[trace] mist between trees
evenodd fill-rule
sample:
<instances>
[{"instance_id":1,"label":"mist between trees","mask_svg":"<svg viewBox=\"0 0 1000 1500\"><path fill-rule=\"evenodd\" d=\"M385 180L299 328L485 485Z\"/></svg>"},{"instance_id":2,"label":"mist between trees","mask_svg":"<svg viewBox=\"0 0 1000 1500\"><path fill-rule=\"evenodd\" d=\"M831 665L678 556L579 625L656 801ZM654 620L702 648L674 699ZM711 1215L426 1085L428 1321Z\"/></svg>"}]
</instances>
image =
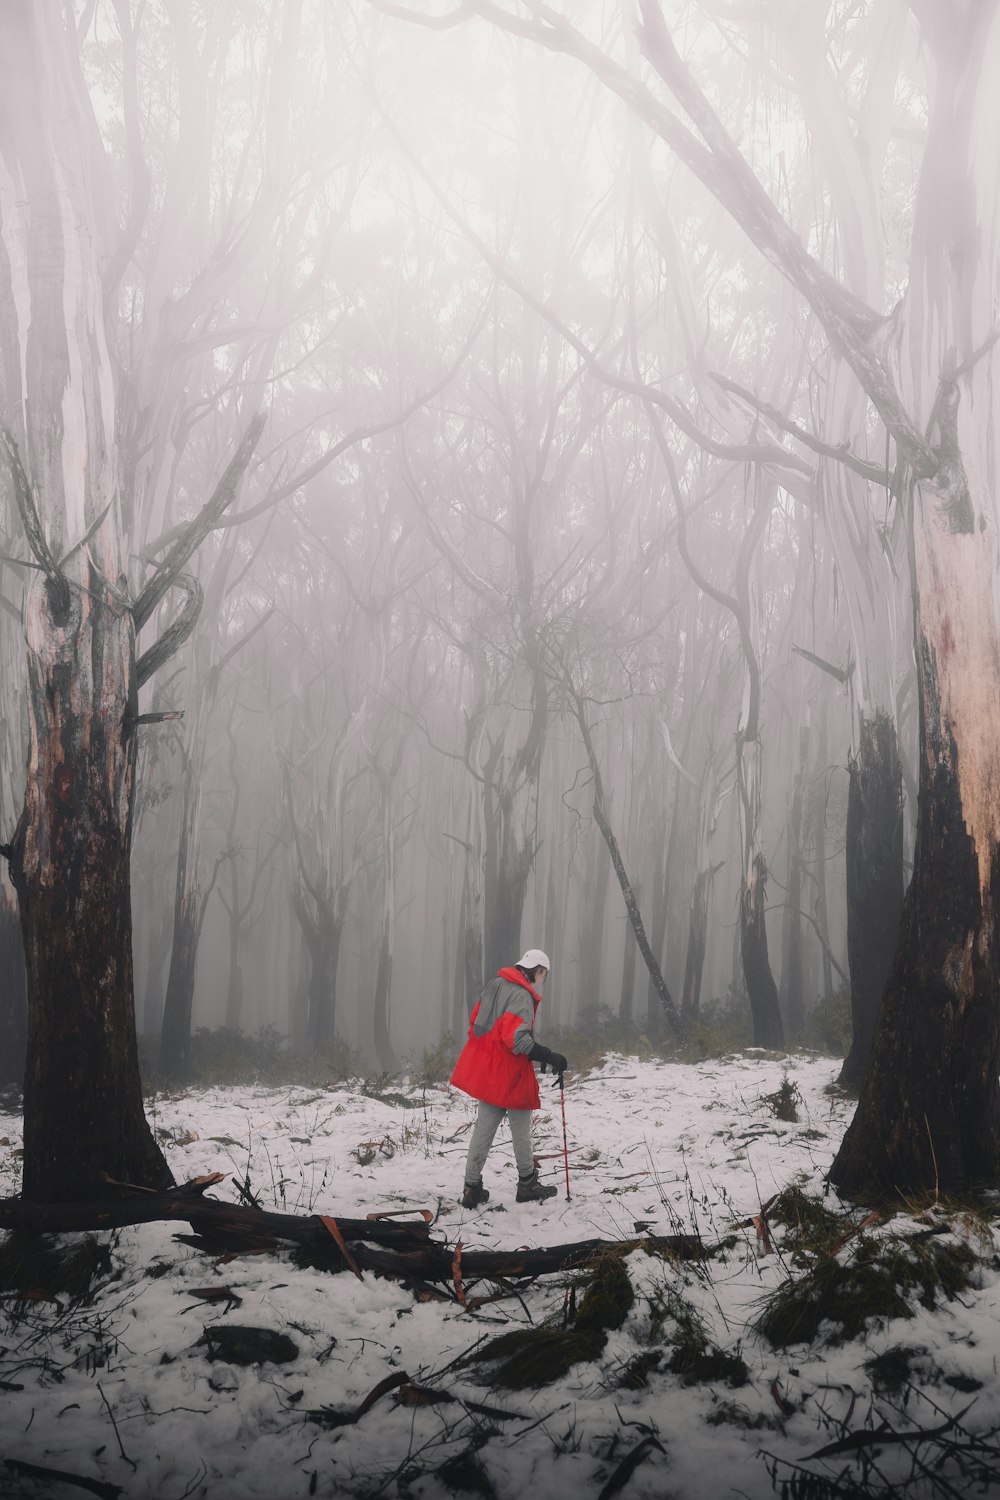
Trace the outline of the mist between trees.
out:
<instances>
[{"instance_id":1,"label":"mist between trees","mask_svg":"<svg viewBox=\"0 0 1000 1500\"><path fill-rule=\"evenodd\" d=\"M997 1170L996 870L1000 836L995 448L997 20L992 7L868 0L861 4L496 6L483 0L435 13L390 5L10 2L0 12L0 393L5 461L0 486L0 829L10 873L0 908L4 1075L20 1077L27 1015L25 1193L43 1197L109 1174L133 1183L163 1177L143 1129L132 1013L159 1078L191 1078L197 1029L277 1030L295 1050L391 1072L463 1030L482 978L535 942L554 958L539 1026L674 1043L842 1046L861 1107L834 1170L843 1188L965 1181ZM118 1100L114 1119L72 1115L81 1093Z\"/></svg>"}]
</instances>

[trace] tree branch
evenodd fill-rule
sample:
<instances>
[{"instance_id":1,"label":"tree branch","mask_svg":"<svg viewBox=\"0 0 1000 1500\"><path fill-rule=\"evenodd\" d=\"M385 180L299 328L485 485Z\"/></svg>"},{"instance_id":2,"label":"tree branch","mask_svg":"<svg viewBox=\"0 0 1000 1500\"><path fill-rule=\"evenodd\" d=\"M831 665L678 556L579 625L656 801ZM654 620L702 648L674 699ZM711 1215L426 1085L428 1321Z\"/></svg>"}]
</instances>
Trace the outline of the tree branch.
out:
<instances>
[{"instance_id":1,"label":"tree branch","mask_svg":"<svg viewBox=\"0 0 1000 1500\"><path fill-rule=\"evenodd\" d=\"M210 499L195 518L186 525L165 559L141 592L133 607L136 633L142 628L201 543L235 499L241 479L249 463L266 421L264 413L258 413L253 419Z\"/></svg>"},{"instance_id":2,"label":"tree branch","mask_svg":"<svg viewBox=\"0 0 1000 1500\"><path fill-rule=\"evenodd\" d=\"M793 641L792 650L844 685L848 683L853 675L854 669L854 662L849 658L847 666L843 668L837 667L809 650L798 646Z\"/></svg>"},{"instance_id":3,"label":"tree branch","mask_svg":"<svg viewBox=\"0 0 1000 1500\"><path fill-rule=\"evenodd\" d=\"M187 595L187 601L176 618L163 634L138 660L136 666L137 685L141 687L162 665L174 655L191 634L201 613L204 597L200 583L193 575L180 573L171 580L173 586L183 589Z\"/></svg>"},{"instance_id":4,"label":"tree branch","mask_svg":"<svg viewBox=\"0 0 1000 1500\"><path fill-rule=\"evenodd\" d=\"M777 409L734 381L718 373L712 372L709 377L724 389L733 394L816 453L831 458L849 468L868 481L884 488L888 482L885 468L856 456L846 444L836 445L825 442L783 414Z\"/></svg>"},{"instance_id":5,"label":"tree branch","mask_svg":"<svg viewBox=\"0 0 1000 1500\"><path fill-rule=\"evenodd\" d=\"M0 431L0 446L4 451L12 478L18 510L29 546L46 578L50 608L57 617L64 616L69 609L70 593L68 581L60 570L45 537L40 517L28 479L22 464L16 440L5 426Z\"/></svg>"}]
</instances>

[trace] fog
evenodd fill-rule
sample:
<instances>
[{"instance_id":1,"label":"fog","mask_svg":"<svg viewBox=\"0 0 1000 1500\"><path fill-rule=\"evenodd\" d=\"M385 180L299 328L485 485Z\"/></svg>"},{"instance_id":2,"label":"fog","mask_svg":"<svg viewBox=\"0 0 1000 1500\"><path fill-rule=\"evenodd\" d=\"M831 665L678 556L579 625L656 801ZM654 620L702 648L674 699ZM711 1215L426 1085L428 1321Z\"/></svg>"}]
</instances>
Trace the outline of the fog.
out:
<instances>
[{"instance_id":1,"label":"fog","mask_svg":"<svg viewBox=\"0 0 1000 1500\"><path fill-rule=\"evenodd\" d=\"M846 860L849 777L865 724L889 712L898 731L905 858L912 848L916 782L916 699L906 553L881 424L789 284L664 139L678 119L630 3L565 7L574 36L542 6L472 6L431 27L387 4L114 4L76 3L81 77L93 111L92 163L115 402L117 497L132 599L216 487L257 409L267 422L234 500L187 565L204 596L195 631L141 689L132 873L137 1021L148 1063L167 1077L198 1072L185 1037L201 1028L278 1032L297 1050L391 1073L463 1030L482 979L535 945L552 957L540 1033L576 1028L621 1038L713 1034L769 1044L767 980L773 983L784 1038L834 1050L850 1043ZM663 3L674 40L726 130L803 244L845 288L890 315L905 279L928 88L915 20L896 6L752 7ZM21 811L28 740L23 605L30 556L6 474L0 492L0 827L9 839ZM5 880L0 920L7 1036L17 1036L23 1009L15 896ZM167 592L138 639L139 657L179 617L190 587ZM638 946L636 917L661 972L672 1015ZM84 527L49 538L61 554Z\"/></svg>"}]
</instances>

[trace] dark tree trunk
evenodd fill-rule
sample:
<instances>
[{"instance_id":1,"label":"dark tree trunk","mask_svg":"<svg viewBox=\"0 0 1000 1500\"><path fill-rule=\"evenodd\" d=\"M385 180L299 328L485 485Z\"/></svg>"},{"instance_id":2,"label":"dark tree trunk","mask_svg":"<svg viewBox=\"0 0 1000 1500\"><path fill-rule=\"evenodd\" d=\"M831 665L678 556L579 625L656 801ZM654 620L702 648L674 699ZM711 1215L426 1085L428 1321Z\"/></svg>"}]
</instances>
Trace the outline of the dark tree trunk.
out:
<instances>
[{"instance_id":1,"label":"dark tree trunk","mask_svg":"<svg viewBox=\"0 0 1000 1500\"><path fill-rule=\"evenodd\" d=\"M678 776L676 782L670 826L668 834L662 815L655 825L655 854L653 883L651 948L662 970L667 965L665 952L672 867L680 818L681 782ZM654 981L650 975L647 986L647 1029L651 1038L657 1039L662 1035L664 1027L661 1005Z\"/></svg>"},{"instance_id":2,"label":"dark tree trunk","mask_svg":"<svg viewBox=\"0 0 1000 1500\"><path fill-rule=\"evenodd\" d=\"M828 790L826 777L821 773L828 759L828 741L825 705L820 709L817 763L820 773L815 779L811 813L813 840L813 875L815 883L815 894L813 902L814 919L821 942L824 998L828 1000L833 996L833 969L830 956L827 879L826 827Z\"/></svg>"},{"instance_id":3,"label":"dark tree trunk","mask_svg":"<svg viewBox=\"0 0 1000 1500\"><path fill-rule=\"evenodd\" d=\"M789 1036L793 1039L801 1039L804 1023L804 987L801 907L803 883L802 835L803 813L803 784L807 749L808 729L801 732L799 766L794 783L787 830L788 850L787 886L784 910L780 1002L787 1024Z\"/></svg>"},{"instance_id":4,"label":"dark tree trunk","mask_svg":"<svg viewBox=\"0 0 1000 1500\"><path fill-rule=\"evenodd\" d=\"M230 911L228 922L229 948L229 975L226 1001L225 1026L233 1031L242 1028L243 1009L245 994L245 986L240 954L241 923L235 911Z\"/></svg>"},{"instance_id":5,"label":"dark tree trunk","mask_svg":"<svg viewBox=\"0 0 1000 1500\"><path fill-rule=\"evenodd\" d=\"M751 878L743 883L740 896L740 945L744 978L751 1010L754 1046L779 1050L785 1044L776 988L769 961L765 914L767 868L763 856L759 854L754 859Z\"/></svg>"},{"instance_id":6,"label":"dark tree trunk","mask_svg":"<svg viewBox=\"0 0 1000 1500\"><path fill-rule=\"evenodd\" d=\"M633 933L651 980L654 984L663 1015L681 1041L685 1040L683 1025L656 958L650 946L641 915L616 837L607 815L600 766L597 758L583 701L567 678L566 686L571 696L587 755L594 786L593 813L606 845L620 888Z\"/></svg>"},{"instance_id":7,"label":"dark tree trunk","mask_svg":"<svg viewBox=\"0 0 1000 1500\"><path fill-rule=\"evenodd\" d=\"M152 913L146 959L146 976L143 997L141 1030L147 1037L159 1035L162 1025L165 987L164 982L164 969L169 956L172 928L170 909L165 903L158 903L160 909Z\"/></svg>"},{"instance_id":8,"label":"dark tree trunk","mask_svg":"<svg viewBox=\"0 0 1000 1500\"><path fill-rule=\"evenodd\" d=\"M308 990L308 1038L319 1049L332 1041L335 1035L337 974L339 966L339 955L344 922L332 912L321 910L303 926L310 959Z\"/></svg>"},{"instance_id":9,"label":"dark tree trunk","mask_svg":"<svg viewBox=\"0 0 1000 1500\"><path fill-rule=\"evenodd\" d=\"M161 1188L173 1181L144 1117L134 1021L130 887L130 844L135 735L126 726L136 707L132 620L105 597L103 581L91 571L88 594L72 593L67 611L54 619L44 588L35 597L34 612L49 615L45 628L60 637L61 647L47 661L29 652L29 709L37 753L29 762L24 812L14 842L11 865L19 899L29 1000L25 1100L23 1196L40 1201L78 1201L107 1191L107 1179ZM91 684L95 696L80 693L81 683Z\"/></svg>"},{"instance_id":10,"label":"dark tree trunk","mask_svg":"<svg viewBox=\"0 0 1000 1500\"><path fill-rule=\"evenodd\" d=\"M24 945L15 902L3 895L0 899L0 1085L22 1085L24 1076L27 1033L27 1007ZM6 872L0 868L0 878L6 880Z\"/></svg>"},{"instance_id":11,"label":"dark tree trunk","mask_svg":"<svg viewBox=\"0 0 1000 1500\"><path fill-rule=\"evenodd\" d=\"M200 802L200 789L197 785L197 776L189 755L185 768L181 828L178 848L171 953L161 1028L159 1066L162 1077L173 1082L185 1082L191 1079L191 1029L199 931L199 898L194 830Z\"/></svg>"},{"instance_id":12,"label":"dark tree trunk","mask_svg":"<svg viewBox=\"0 0 1000 1500\"><path fill-rule=\"evenodd\" d=\"M881 1001L898 942L904 892L902 780L895 725L889 716L883 713L862 722L857 756L850 759L846 841L847 924L852 1016L852 1043L838 1080L846 1089L859 1090L867 1069Z\"/></svg>"},{"instance_id":13,"label":"dark tree trunk","mask_svg":"<svg viewBox=\"0 0 1000 1500\"><path fill-rule=\"evenodd\" d=\"M624 937L624 948L622 982L619 1010L619 1018L624 1028L631 1029L633 1024L635 977L637 946L632 930L627 927ZM637 882L634 888L636 903L641 902L641 888Z\"/></svg>"},{"instance_id":14,"label":"dark tree trunk","mask_svg":"<svg viewBox=\"0 0 1000 1500\"><path fill-rule=\"evenodd\" d=\"M521 845L510 835L501 838L494 890L494 902L487 943L486 971L491 977L502 966L514 964L521 953L521 927L528 880L535 851L531 844Z\"/></svg>"},{"instance_id":15,"label":"dark tree trunk","mask_svg":"<svg viewBox=\"0 0 1000 1500\"><path fill-rule=\"evenodd\" d=\"M611 871L611 862L604 837L598 840L595 835L591 841L594 847L591 883L587 902L588 908L581 946L581 969L579 987L579 1015L585 1023L594 1024L597 1019L600 1000L607 895Z\"/></svg>"},{"instance_id":16,"label":"dark tree trunk","mask_svg":"<svg viewBox=\"0 0 1000 1500\"><path fill-rule=\"evenodd\" d=\"M159 1062L161 1077L172 1082L188 1082L192 1075L191 1048L191 1023L198 944L197 888L178 891L176 897L170 967L166 989L161 1030Z\"/></svg>"},{"instance_id":17,"label":"dark tree trunk","mask_svg":"<svg viewBox=\"0 0 1000 1500\"><path fill-rule=\"evenodd\" d=\"M390 1005L392 984L393 959L389 933L383 928L379 944L376 980L373 1005L373 1040L379 1068L383 1073L394 1074L399 1072L400 1064L390 1039Z\"/></svg>"},{"instance_id":18,"label":"dark tree trunk","mask_svg":"<svg viewBox=\"0 0 1000 1500\"><path fill-rule=\"evenodd\" d=\"M966 828L957 774L958 751L944 725L922 712L922 733L932 737L929 756L924 756L914 873L904 900L898 944L878 1018L870 1060L857 1111L831 1169L831 1181L846 1194L919 1186L952 1192L974 1179L995 1181L1000 1165L997 1083L1000 1055L996 1010L1000 973L996 941L976 940L985 923L994 933L1000 925L1000 910L983 911L980 867L974 841ZM938 710L935 667L926 648L920 661L929 700ZM1000 890L1000 859L994 854L989 874L990 890Z\"/></svg>"},{"instance_id":19,"label":"dark tree trunk","mask_svg":"<svg viewBox=\"0 0 1000 1500\"><path fill-rule=\"evenodd\" d=\"M690 906L688 941L681 1004L681 1020L686 1028L698 1018L707 938L708 899L712 880L712 870L700 870L694 882Z\"/></svg>"}]
</instances>

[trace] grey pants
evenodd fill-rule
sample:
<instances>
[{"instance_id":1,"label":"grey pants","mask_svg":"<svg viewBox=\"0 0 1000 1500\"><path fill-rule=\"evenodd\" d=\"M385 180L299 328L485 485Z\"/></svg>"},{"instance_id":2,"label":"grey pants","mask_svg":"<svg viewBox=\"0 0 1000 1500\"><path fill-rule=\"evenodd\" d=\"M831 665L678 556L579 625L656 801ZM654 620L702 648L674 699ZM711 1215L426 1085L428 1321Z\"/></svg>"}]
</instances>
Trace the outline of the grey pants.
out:
<instances>
[{"instance_id":1,"label":"grey pants","mask_svg":"<svg viewBox=\"0 0 1000 1500\"><path fill-rule=\"evenodd\" d=\"M480 1182L483 1168L499 1126L504 1117L508 1118L518 1172L522 1176L528 1176L534 1169L531 1141L531 1110L512 1109L508 1110L480 1101L477 1116L471 1136L465 1172L465 1182Z\"/></svg>"}]
</instances>

